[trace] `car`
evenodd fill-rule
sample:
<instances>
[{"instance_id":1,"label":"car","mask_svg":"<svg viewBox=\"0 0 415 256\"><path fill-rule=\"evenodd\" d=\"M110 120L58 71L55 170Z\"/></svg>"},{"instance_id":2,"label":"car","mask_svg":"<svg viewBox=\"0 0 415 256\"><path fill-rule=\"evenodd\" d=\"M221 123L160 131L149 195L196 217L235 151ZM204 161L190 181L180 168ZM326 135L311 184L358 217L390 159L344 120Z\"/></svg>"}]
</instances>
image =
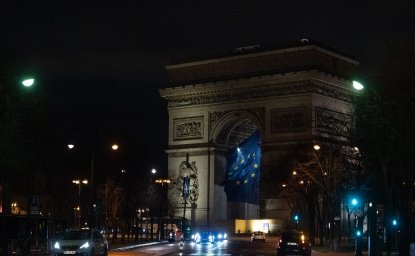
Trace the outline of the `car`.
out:
<instances>
[{"instance_id":1,"label":"car","mask_svg":"<svg viewBox=\"0 0 415 256\"><path fill-rule=\"evenodd\" d=\"M278 243L277 254L279 256L289 255L293 255L310 256L311 254L311 244L303 233L299 231L284 231L281 235L281 236Z\"/></svg>"},{"instance_id":2,"label":"car","mask_svg":"<svg viewBox=\"0 0 415 256\"><path fill-rule=\"evenodd\" d=\"M92 256L98 255L107 256L108 254L108 243L104 236L97 230L82 229L78 230L71 230L67 231L54 243L53 250L53 256L73 255Z\"/></svg>"},{"instance_id":3,"label":"car","mask_svg":"<svg viewBox=\"0 0 415 256\"><path fill-rule=\"evenodd\" d=\"M251 236L251 242L258 241L266 242L265 241L265 236L264 232L260 231L255 231L257 232L253 232Z\"/></svg>"},{"instance_id":4,"label":"car","mask_svg":"<svg viewBox=\"0 0 415 256\"><path fill-rule=\"evenodd\" d=\"M212 233L215 237L215 241L223 241L228 239L228 236L226 232L221 230L216 230L212 231Z\"/></svg>"},{"instance_id":5,"label":"car","mask_svg":"<svg viewBox=\"0 0 415 256\"><path fill-rule=\"evenodd\" d=\"M205 243L211 243L211 244L215 243L215 236L212 232L208 231L201 231L203 232L198 232L193 235L193 241L198 244Z\"/></svg>"},{"instance_id":6,"label":"car","mask_svg":"<svg viewBox=\"0 0 415 256\"><path fill-rule=\"evenodd\" d=\"M176 232L173 230L169 230L167 234L166 238L169 243L172 243L176 241Z\"/></svg>"}]
</instances>

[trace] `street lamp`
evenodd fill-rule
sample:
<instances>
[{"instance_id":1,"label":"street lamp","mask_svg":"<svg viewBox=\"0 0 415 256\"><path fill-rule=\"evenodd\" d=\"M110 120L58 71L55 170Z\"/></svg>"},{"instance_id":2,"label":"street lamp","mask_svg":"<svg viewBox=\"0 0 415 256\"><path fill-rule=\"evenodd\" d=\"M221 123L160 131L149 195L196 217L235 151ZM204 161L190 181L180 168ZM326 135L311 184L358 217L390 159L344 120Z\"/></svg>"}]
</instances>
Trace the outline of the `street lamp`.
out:
<instances>
[{"instance_id":1,"label":"street lamp","mask_svg":"<svg viewBox=\"0 0 415 256\"><path fill-rule=\"evenodd\" d=\"M159 208L160 208L158 228L158 240L161 241L161 240L164 236L164 231L163 212L163 208L164 200L163 198L166 191L163 189L165 184L167 185L166 188L171 182L171 180L167 178L160 178L154 180L154 183L161 185L162 189L162 193L160 199L160 204ZM151 171L152 175L154 175L158 172L157 171L154 167Z\"/></svg>"},{"instance_id":2,"label":"street lamp","mask_svg":"<svg viewBox=\"0 0 415 256\"><path fill-rule=\"evenodd\" d=\"M81 207L80 209L81 202L81 185L84 184L88 184L88 180L84 179L84 180L77 179L72 181L73 184L78 185L78 203L76 208L74 209L76 210L75 217L75 224L79 229L81 226Z\"/></svg>"},{"instance_id":3,"label":"street lamp","mask_svg":"<svg viewBox=\"0 0 415 256\"><path fill-rule=\"evenodd\" d=\"M94 227L96 226L96 220L97 222L96 213L95 195L94 186L94 181L95 161L95 153L93 148L91 148L90 157L90 181L91 201L91 207L93 210L92 217L90 225ZM119 149L119 145L117 144L112 144L111 147L112 150L115 151ZM75 144L71 143L67 145L68 149L71 150L75 148Z\"/></svg>"},{"instance_id":4,"label":"street lamp","mask_svg":"<svg viewBox=\"0 0 415 256\"><path fill-rule=\"evenodd\" d=\"M34 84L35 80L36 79L30 78L26 78L28 79L25 79L21 82L23 86L28 87L32 86Z\"/></svg>"},{"instance_id":5,"label":"street lamp","mask_svg":"<svg viewBox=\"0 0 415 256\"><path fill-rule=\"evenodd\" d=\"M28 106L25 99L19 97L23 95L18 95L18 91L20 91L22 85L26 87L32 86L36 80L32 78L18 81L14 80L9 84L8 78L4 77L6 79L4 85L0 80L0 104L1 128L7 128L5 129L1 129L0 136L0 140L5 145L7 145L7 139L13 142L15 133L17 137L22 135L16 132L16 126L24 125L26 121L26 111L20 107ZM13 185L9 183L9 175L13 175L6 170L12 170L13 166L3 166L0 169L0 214L4 213L9 214L11 213L12 209L11 199L9 193L9 187ZM9 157L2 154L2 157L7 159ZM30 120L33 119L32 115Z\"/></svg>"},{"instance_id":6,"label":"street lamp","mask_svg":"<svg viewBox=\"0 0 415 256\"><path fill-rule=\"evenodd\" d=\"M352 84L353 88L359 91L364 89L363 83L362 85L360 82L356 81L352 81Z\"/></svg>"}]
</instances>

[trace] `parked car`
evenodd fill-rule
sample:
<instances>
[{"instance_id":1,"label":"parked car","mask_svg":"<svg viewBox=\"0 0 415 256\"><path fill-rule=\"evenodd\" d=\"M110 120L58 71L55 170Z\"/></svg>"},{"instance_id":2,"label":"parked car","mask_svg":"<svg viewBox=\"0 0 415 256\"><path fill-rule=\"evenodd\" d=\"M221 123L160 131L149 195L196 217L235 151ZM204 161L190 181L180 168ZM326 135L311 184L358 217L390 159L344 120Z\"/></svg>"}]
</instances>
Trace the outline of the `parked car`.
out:
<instances>
[{"instance_id":1,"label":"parked car","mask_svg":"<svg viewBox=\"0 0 415 256\"><path fill-rule=\"evenodd\" d=\"M278 256L291 255L295 255L310 256L311 254L311 244L303 233L299 231L286 231L284 232L283 232L280 238L278 243L277 254Z\"/></svg>"},{"instance_id":2,"label":"parked car","mask_svg":"<svg viewBox=\"0 0 415 256\"><path fill-rule=\"evenodd\" d=\"M108 242L99 231L95 230L89 230L83 229L81 230L70 230L66 232L54 243L53 250L53 256L73 255L92 256L99 255L108 256Z\"/></svg>"},{"instance_id":3,"label":"parked car","mask_svg":"<svg viewBox=\"0 0 415 256\"><path fill-rule=\"evenodd\" d=\"M252 233L251 238L251 242L258 241L259 241L265 242L265 236L264 232L259 231L255 231L257 232Z\"/></svg>"}]
</instances>

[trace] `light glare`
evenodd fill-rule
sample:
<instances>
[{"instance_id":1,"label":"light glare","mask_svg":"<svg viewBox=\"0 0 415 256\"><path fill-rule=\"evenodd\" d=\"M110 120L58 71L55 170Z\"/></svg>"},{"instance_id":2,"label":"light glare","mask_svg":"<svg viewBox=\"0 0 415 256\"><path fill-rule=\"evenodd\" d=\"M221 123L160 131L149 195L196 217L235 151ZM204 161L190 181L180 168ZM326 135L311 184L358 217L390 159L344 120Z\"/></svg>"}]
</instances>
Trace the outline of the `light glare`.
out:
<instances>
[{"instance_id":1,"label":"light glare","mask_svg":"<svg viewBox=\"0 0 415 256\"><path fill-rule=\"evenodd\" d=\"M364 87L361 83L357 81L353 81L353 88L357 89L355 90L360 90L364 89Z\"/></svg>"},{"instance_id":2,"label":"light glare","mask_svg":"<svg viewBox=\"0 0 415 256\"><path fill-rule=\"evenodd\" d=\"M28 79L26 79L22 81L22 83L25 87L29 87L33 85L35 80L32 78Z\"/></svg>"}]
</instances>

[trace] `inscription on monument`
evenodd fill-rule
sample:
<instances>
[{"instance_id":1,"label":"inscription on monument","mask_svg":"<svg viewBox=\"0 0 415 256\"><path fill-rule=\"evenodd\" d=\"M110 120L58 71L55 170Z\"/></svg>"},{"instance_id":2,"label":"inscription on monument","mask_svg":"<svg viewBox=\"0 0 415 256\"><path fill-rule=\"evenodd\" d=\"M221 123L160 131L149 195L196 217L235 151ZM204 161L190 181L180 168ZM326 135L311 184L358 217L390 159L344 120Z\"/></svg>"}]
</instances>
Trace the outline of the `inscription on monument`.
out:
<instances>
[{"instance_id":1,"label":"inscription on monument","mask_svg":"<svg viewBox=\"0 0 415 256\"><path fill-rule=\"evenodd\" d=\"M306 129L306 108L292 108L290 109L276 109L271 111L271 133L275 134L283 132L295 132L302 131Z\"/></svg>"},{"instance_id":2,"label":"inscription on monument","mask_svg":"<svg viewBox=\"0 0 415 256\"><path fill-rule=\"evenodd\" d=\"M182 140L195 139L199 139L203 138L203 118L204 117L201 116L197 117L186 118L174 119L173 121L174 125L174 140Z\"/></svg>"}]
</instances>

